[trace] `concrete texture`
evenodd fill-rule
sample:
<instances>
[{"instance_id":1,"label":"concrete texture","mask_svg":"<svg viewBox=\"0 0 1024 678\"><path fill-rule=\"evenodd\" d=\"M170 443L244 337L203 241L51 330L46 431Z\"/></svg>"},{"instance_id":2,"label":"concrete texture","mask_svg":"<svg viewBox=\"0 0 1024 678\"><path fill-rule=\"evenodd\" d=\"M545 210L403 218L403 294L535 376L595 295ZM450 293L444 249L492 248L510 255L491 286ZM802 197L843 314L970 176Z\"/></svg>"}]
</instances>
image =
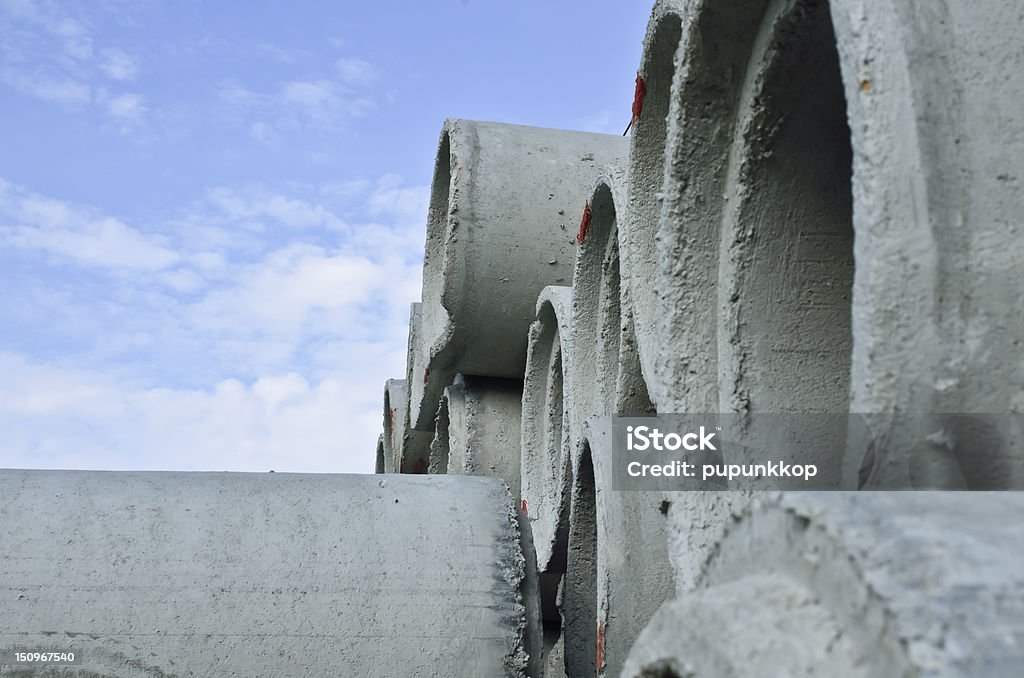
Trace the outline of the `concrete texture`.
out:
<instances>
[{"instance_id":1,"label":"concrete texture","mask_svg":"<svg viewBox=\"0 0 1024 678\"><path fill-rule=\"evenodd\" d=\"M667 396L659 392L660 383L656 379L656 361L661 352L655 331L658 313L658 290L652 278L658 262L657 242L666 168L667 118L672 98L675 70L675 55L680 42L686 9L684 0L660 0L654 4L645 39L638 74L643 79L646 92L643 98L641 115L632 123L629 162L630 180L627 193L629 220L620 237L623 280L631 300L639 358L652 390L651 399L663 411L670 411L663 402Z\"/></svg>"},{"instance_id":2,"label":"concrete texture","mask_svg":"<svg viewBox=\"0 0 1024 678\"><path fill-rule=\"evenodd\" d=\"M462 120L448 120L442 131L432 187L424 262L422 327L416 343L410 345L414 375L409 378L413 428L431 431L441 393L457 373L522 379L526 356L526 333L532 320L536 297L545 285L571 282L576 230L588 190L601 167L625 157L628 143L620 137Z\"/></svg>"},{"instance_id":3,"label":"concrete texture","mask_svg":"<svg viewBox=\"0 0 1024 678\"><path fill-rule=\"evenodd\" d=\"M429 453L430 434L413 430L409 427L408 412L408 399L407 380L392 380L386 382L384 392L384 433L383 433L385 473L426 473Z\"/></svg>"},{"instance_id":4,"label":"concrete texture","mask_svg":"<svg viewBox=\"0 0 1024 678\"><path fill-rule=\"evenodd\" d=\"M382 474L390 472L387 468L388 465L386 457L384 441L384 433L378 436L375 455L376 456L375 469L375 474Z\"/></svg>"},{"instance_id":5,"label":"concrete texture","mask_svg":"<svg viewBox=\"0 0 1024 678\"><path fill-rule=\"evenodd\" d=\"M522 403L521 457L522 500L530 523L540 572L564 572L564 552L556 556L557 544L565 542L568 526L569 493L571 474L572 420L575 406L569 380L574 358L571 351L571 287L549 286L542 291L537 303L536 319L529 329L528 353ZM562 564L552 563L553 557Z\"/></svg>"},{"instance_id":6,"label":"concrete texture","mask_svg":"<svg viewBox=\"0 0 1024 678\"><path fill-rule=\"evenodd\" d=\"M608 417L591 419L583 425L579 452L575 459L562 610L564 621L564 644L566 675L619 675L630 648L648 620L663 602L674 597L676 592L667 550L665 515L661 495L651 492L616 492L611 489L612 460L611 421Z\"/></svg>"},{"instance_id":7,"label":"concrete texture","mask_svg":"<svg viewBox=\"0 0 1024 678\"><path fill-rule=\"evenodd\" d=\"M1024 494L912 493L774 493L758 495L735 513L713 548L694 554L678 536L692 531L693 511L669 510L676 561L701 560L689 590L659 611L632 650L622 675L761 676L768 666L781 675L894 676L1018 676L1024 663L1024 574L1018 564L1024 541L1018 526L1024 517Z\"/></svg>"},{"instance_id":8,"label":"concrete texture","mask_svg":"<svg viewBox=\"0 0 1024 678\"><path fill-rule=\"evenodd\" d=\"M498 476L508 484L514 497L518 502L520 491L520 465L519 456L521 420L522 382L515 380L457 375L454 384L445 389L436 418L435 433L431 448L429 469L431 473L441 473Z\"/></svg>"},{"instance_id":9,"label":"concrete texture","mask_svg":"<svg viewBox=\"0 0 1024 678\"><path fill-rule=\"evenodd\" d=\"M0 472L0 511L5 527L0 538L0 595L6 600L0 627L0 649L17 645L76 650L85 660L77 670L105 676L522 675L526 660L522 652L523 610L518 589L524 572L511 498L501 481L483 478L265 474L6 471Z\"/></svg>"},{"instance_id":10,"label":"concrete texture","mask_svg":"<svg viewBox=\"0 0 1024 678\"><path fill-rule=\"evenodd\" d=\"M572 391L580 413L574 424L575 432L587 417L606 414L642 415L654 412L643 371L636 335L632 298L622 279L642 276L645 271L624 272L620 254L623 246L619 224L631 224L627 203L628 174L623 169L612 167L606 169L597 181L589 199L591 220L586 237L580 246L574 271L572 293L573 335L572 352L577 364L592 368L573 372Z\"/></svg>"},{"instance_id":11,"label":"concrete texture","mask_svg":"<svg viewBox=\"0 0 1024 678\"><path fill-rule=\"evenodd\" d=\"M1020 114L1024 92L1024 54L1020 49L1021 10L1019 3L990 0L974 3L896 3L868 12L869 3L847 0L833 6L854 150L853 175L855 255L851 408L866 412L1020 412L1024 406L1024 366L1018 358L1024 329L1024 254L1021 247L1021 214L1024 209L1024 118ZM936 437L957 457L987 453L958 438L955 423L940 415L929 425L909 430L897 420L877 418L882 440L868 461L863 448L852 447L853 462L872 461L870 471L880 482L906 481L912 470L912 452ZM1019 465L1005 474L1006 486L1018 486L1024 471ZM1014 454L1020 460L1024 447L1019 430Z\"/></svg>"}]
</instances>

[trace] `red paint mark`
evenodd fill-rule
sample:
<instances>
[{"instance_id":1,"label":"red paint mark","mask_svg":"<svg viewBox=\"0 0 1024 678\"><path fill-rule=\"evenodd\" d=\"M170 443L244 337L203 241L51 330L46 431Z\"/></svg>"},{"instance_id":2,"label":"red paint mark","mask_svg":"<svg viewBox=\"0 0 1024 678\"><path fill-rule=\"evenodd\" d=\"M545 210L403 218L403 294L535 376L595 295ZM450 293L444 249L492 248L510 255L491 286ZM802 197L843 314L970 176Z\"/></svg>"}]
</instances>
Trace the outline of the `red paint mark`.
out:
<instances>
[{"instance_id":1,"label":"red paint mark","mask_svg":"<svg viewBox=\"0 0 1024 678\"><path fill-rule=\"evenodd\" d=\"M396 408L389 408L389 425L392 432L394 431L395 426Z\"/></svg>"},{"instance_id":2,"label":"red paint mark","mask_svg":"<svg viewBox=\"0 0 1024 678\"><path fill-rule=\"evenodd\" d=\"M578 245L582 246L591 222L592 215L589 201L586 201L584 210L577 238Z\"/></svg>"},{"instance_id":3,"label":"red paint mark","mask_svg":"<svg viewBox=\"0 0 1024 678\"><path fill-rule=\"evenodd\" d=\"M425 369L424 372L423 381L424 383L428 383L430 373L430 369Z\"/></svg>"},{"instance_id":4,"label":"red paint mark","mask_svg":"<svg viewBox=\"0 0 1024 678\"><path fill-rule=\"evenodd\" d=\"M605 627L603 621L598 621L597 632L596 667L599 672L605 667Z\"/></svg>"},{"instance_id":5,"label":"red paint mark","mask_svg":"<svg viewBox=\"0 0 1024 678\"><path fill-rule=\"evenodd\" d=\"M527 502L524 498L521 504L522 511L524 515L528 515L528 511Z\"/></svg>"},{"instance_id":6,"label":"red paint mark","mask_svg":"<svg viewBox=\"0 0 1024 678\"><path fill-rule=\"evenodd\" d=\"M643 102L646 95L646 85L643 77L639 74L637 74L634 98L632 109L632 119L634 122L641 117L643 107Z\"/></svg>"}]
</instances>

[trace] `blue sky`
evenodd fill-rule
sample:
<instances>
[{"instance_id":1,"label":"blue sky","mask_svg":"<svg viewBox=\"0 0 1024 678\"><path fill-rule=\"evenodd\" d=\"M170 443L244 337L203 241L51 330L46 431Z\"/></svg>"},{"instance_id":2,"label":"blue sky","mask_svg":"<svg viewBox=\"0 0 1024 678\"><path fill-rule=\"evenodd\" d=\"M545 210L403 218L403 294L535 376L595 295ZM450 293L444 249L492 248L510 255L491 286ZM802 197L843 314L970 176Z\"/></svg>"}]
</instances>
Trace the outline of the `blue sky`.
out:
<instances>
[{"instance_id":1,"label":"blue sky","mask_svg":"<svg viewBox=\"0 0 1024 678\"><path fill-rule=\"evenodd\" d=\"M635 75L651 0L564 1L422 0L418 2L218 2L97 0L89 3L0 0L0 467L342 472L370 472L381 422L383 381L403 376L408 304L419 298L427 196L440 125L448 116L620 134L628 121Z\"/></svg>"}]
</instances>

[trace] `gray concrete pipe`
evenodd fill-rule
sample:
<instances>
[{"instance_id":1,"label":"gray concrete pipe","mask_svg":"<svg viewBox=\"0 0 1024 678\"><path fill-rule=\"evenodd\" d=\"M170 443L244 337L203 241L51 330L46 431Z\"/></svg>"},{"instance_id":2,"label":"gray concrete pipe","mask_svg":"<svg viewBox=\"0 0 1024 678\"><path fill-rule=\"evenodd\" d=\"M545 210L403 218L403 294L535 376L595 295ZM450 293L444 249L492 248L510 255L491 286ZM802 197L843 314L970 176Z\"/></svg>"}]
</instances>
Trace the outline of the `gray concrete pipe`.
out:
<instances>
[{"instance_id":1,"label":"gray concrete pipe","mask_svg":"<svg viewBox=\"0 0 1024 678\"><path fill-rule=\"evenodd\" d=\"M695 555L680 539L669 541L677 562L700 559L699 576L681 596L660 609L634 645L622 674L624 678L658 675L716 676L815 675L859 677L908 675L1016 677L1024 664L1024 573L1018 565L1024 556L1024 542L1019 527L1024 518L1024 497L1018 494L906 493L764 493L732 516L730 528L714 540L714 545ZM669 523L673 536L694 531L693 514L671 505Z\"/></svg>"},{"instance_id":2,"label":"gray concrete pipe","mask_svg":"<svg viewBox=\"0 0 1024 678\"><path fill-rule=\"evenodd\" d=\"M543 577L552 568L559 573L564 572L564 552L556 554L560 532L564 547L564 534L568 524L568 507L571 476L571 433L575 407L571 385L573 358L571 351L571 287L549 286L543 289L537 303L536 319L529 329L528 353L522 403L521 456L522 506L528 515L537 556L538 567ZM553 558L562 564L552 563Z\"/></svg>"},{"instance_id":3,"label":"gray concrete pipe","mask_svg":"<svg viewBox=\"0 0 1024 678\"><path fill-rule=\"evenodd\" d=\"M660 252L657 242L666 163L667 119L675 74L675 58L681 35L684 18L684 0L660 0L655 3L648 25L638 75L642 79L645 92L639 102L642 106L639 117L633 121L631 128L627 200L629 220L618 220L623 226L619 237L622 267L626 273L623 280L631 300L639 357L651 391L650 396L661 411L668 412L666 406L669 394L662 388L661 375L656 362L662 353L657 343L656 331L658 304L655 274Z\"/></svg>"},{"instance_id":4,"label":"gray concrete pipe","mask_svg":"<svg viewBox=\"0 0 1024 678\"><path fill-rule=\"evenodd\" d=\"M603 172L590 193L590 224L577 256L573 278L572 297L573 331L572 352L578 365L589 365L591 369L575 371L572 389L580 414L574 430L588 417L607 414L646 415L654 411L644 374L636 333L632 299L627 285L623 281L631 278L650 278L651 269L628 271L620 256L624 246L624 235L631 222L627 207L628 172L611 166Z\"/></svg>"},{"instance_id":5,"label":"gray concrete pipe","mask_svg":"<svg viewBox=\"0 0 1024 678\"><path fill-rule=\"evenodd\" d=\"M524 372L527 334L538 293L547 284L568 284L571 279L578 219L586 194L601 167L626 155L628 143L621 137L461 120L447 120L442 132L433 181L424 260L422 327L417 343L410 345L413 369L409 379L413 428L431 431L442 391L458 373L521 379Z\"/></svg>"},{"instance_id":6,"label":"gray concrete pipe","mask_svg":"<svg viewBox=\"0 0 1024 678\"><path fill-rule=\"evenodd\" d=\"M584 424L578 453L575 458L567 550L567 563L561 598L564 629L564 655L567 675L619 675L630 648L641 632L646 622L662 603L676 596L672 568L668 558L663 493L612 490L612 458L611 417L591 418Z\"/></svg>"},{"instance_id":7,"label":"gray concrete pipe","mask_svg":"<svg viewBox=\"0 0 1024 678\"><path fill-rule=\"evenodd\" d=\"M410 408L410 388L415 370L413 364L414 348L422 339L422 304L416 301L410 305L410 316L406 360L406 377L404 381L393 380L387 383L394 389L393 395L386 391L385 406L385 433L393 419L392 451L395 456L394 467L396 473L425 473L428 466L432 433L413 429ZM390 415L394 408L394 417ZM399 434L396 439L394 433Z\"/></svg>"},{"instance_id":8,"label":"gray concrete pipe","mask_svg":"<svg viewBox=\"0 0 1024 678\"><path fill-rule=\"evenodd\" d=\"M383 474L391 472L388 468L387 458L385 450L384 439L384 434L380 434L377 441L375 455L376 459L375 464L375 474Z\"/></svg>"},{"instance_id":9,"label":"gray concrete pipe","mask_svg":"<svg viewBox=\"0 0 1024 678\"><path fill-rule=\"evenodd\" d=\"M0 470L0 597L5 601L0 626L0 650L6 662L13 647L74 651L81 661L70 672L114 677L171 676L378 676L443 675L464 677L526 675L523 647L524 610L519 590L524 570L515 511L504 483L492 478L273 474L88 472Z\"/></svg>"},{"instance_id":10,"label":"gray concrete pipe","mask_svg":"<svg viewBox=\"0 0 1024 678\"><path fill-rule=\"evenodd\" d=\"M456 375L454 383L445 389L435 420L435 434L432 442L429 467L431 473L463 474L496 476L506 481L518 502L520 491L520 445L522 382L517 380Z\"/></svg>"},{"instance_id":11,"label":"gray concrete pipe","mask_svg":"<svg viewBox=\"0 0 1024 678\"><path fill-rule=\"evenodd\" d=\"M1024 169L1024 123L1017 114L1024 91L1024 58L1017 46L1019 13L1014 2L990 0L925 11L899 4L877 7L858 0L825 2L681 0L674 62L669 56L677 19L653 20L642 71L649 74L644 114L636 123L632 151L630 258L657 241L656 293L634 299L642 357L646 307L654 307L652 397L663 411L851 411L871 414L871 436L851 440L844 462L847 486L913 486L914 455L933 449L955 459L961 473L939 485L991 490L1014 486L1024 480L1024 431L1011 428L1006 450L972 442L955 415L910 423L889 415L895 411L1001 413L1020 411L1024 364L1012 360L1024 328L1024 277L1017 224L1024 205L1024 187L1015 179ZM658 64L675 74L668 100L664 183L654 168L661 117L647 113L660 108Z\"/></svg>"},{"instance_id":12,"label":"gray concrete pipe","mask_svg":"<svg viewBox=\"0 0 1024 678\"><path fill-rule=\"evenodd\" d=\"M1000 413L1024 411L1024 363L1020 359L1024 322L1024 254L1021 247L1021 216L1024 212L1024 124L1024 53L1020 48L1020 3L999 0L922 6L894 2L879 8L859 0L844 0L833 7L854 149L853 180L856 271L853 286L853 343L851 406L857 412ZM944 455L955 459L964 476L959 483L948 477L939 486L990 489L1020 487L1024 480L1024 431L1012 424L1002 449L987 436L978 437L955 415L938 414L913 426L898 417L874 417L874 450L852 442L850 468L864 467L868 487L914 484L915 456Z\"/></svg>"},{"instance_id":13,"label":"gray concrete pipe","mask_svg":"<svg viewBox=\"0 0 1024 678\"><path fill-rule=\"evenodd\" d=\"M406 380L386 380L384 392L384 432L383 436L385 469L385 473L425 473L431 435L409 428L407 386Z\"/></svg>"}]
</instances>

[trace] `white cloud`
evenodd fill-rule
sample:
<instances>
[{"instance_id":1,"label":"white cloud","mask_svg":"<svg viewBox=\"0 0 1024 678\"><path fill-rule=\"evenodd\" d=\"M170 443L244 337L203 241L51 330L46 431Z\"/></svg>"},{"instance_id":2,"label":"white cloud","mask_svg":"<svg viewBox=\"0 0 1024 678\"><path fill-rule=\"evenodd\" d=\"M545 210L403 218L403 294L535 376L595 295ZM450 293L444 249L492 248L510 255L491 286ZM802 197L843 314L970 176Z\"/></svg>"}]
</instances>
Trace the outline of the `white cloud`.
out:
<instances>
[{"instance_id":1,"label":"white cloud","mask_svg":"<svg viewBox=\"0 0 1024 678\"><path fill-rule=\"evenodd\" d=\"M163 244L161 238L138 231L113 218L96 214L93 210L44 197L13 186L5 182L0 182L0 242L12 247L41 250L82 265L152 271L164 268L177 261L177 254Z\"/></svg>"},{"instance_id":2,"label":"white cloud","mask_svg":"<svg viewBox=\"0 0 1024 678\"><path fill-rule=\"evenodd\" d=\"M223 379L207 390L138 387L98 373L31 362L22 355L0 352L0 370L6 377L0 384L0 428L5 432L0 467L267 471L338 472L373 472L374 448L358 434L381 424L376 385L365 373L356 382L335 376L312 382L294 372L263 376L247 384L234 379Z\"/></svg>"},{"instance_id":3,"label":"white cloud","mask_svg":"<svg viewBox=\"0 0 1024 678\"><path fill-rule=\"evenodd\" d=\"M26 303L6 310L48 337L60 331L59 341L0 353L0 430L4 430L0 466L336 471L370 471L375 443L381 426L380 395L384 379L402 376L409 302L418 296L427 187L409 187L393 175L374 181L349 181L320 185L244 186L213 189L182 216L155 221L148 232L94 209L32 193L0 179L0 242L36 257L15 255L25 271L0 282ZM51 264L78 263L69 285L66 267Z\"/></svg>"},{"instance_id":4,"label":"white cloud","mask_svg":"<svg viewBox=\"0 0 1024 678\"><path fill-rule=\"evenodd\" d=\"M52 76L38 71L22 70L7 68L0 72L0 79L11 87L27 95L37 99L71 108L83 107L89 104L92 98L92 89L87 83L60 75Z\"/></svg>"},{"instance_id":5,"label":"white cloud","mask_svg":"<svg viewBox=\"0 0 1024 678\"><path fill-rule=\"evenodd\" d=\"M119 81L129 81L135 79L139 69L137 59L119 48L108 48L101 51L99 67L107 77Z\"/></svg>"},{"instance_id":6,"label":"white cloud","mask_svg":"<svg viewBox=\"0 0 1024 678\"><path fill-rule=\"evenodd\" d=\"M343 82L352 85L369 85L376 81L379 76L379 72L377 68L370 63L364 60L356 58L347 58L336 61L335 66Z\"/></svg>"}]
</instances>

